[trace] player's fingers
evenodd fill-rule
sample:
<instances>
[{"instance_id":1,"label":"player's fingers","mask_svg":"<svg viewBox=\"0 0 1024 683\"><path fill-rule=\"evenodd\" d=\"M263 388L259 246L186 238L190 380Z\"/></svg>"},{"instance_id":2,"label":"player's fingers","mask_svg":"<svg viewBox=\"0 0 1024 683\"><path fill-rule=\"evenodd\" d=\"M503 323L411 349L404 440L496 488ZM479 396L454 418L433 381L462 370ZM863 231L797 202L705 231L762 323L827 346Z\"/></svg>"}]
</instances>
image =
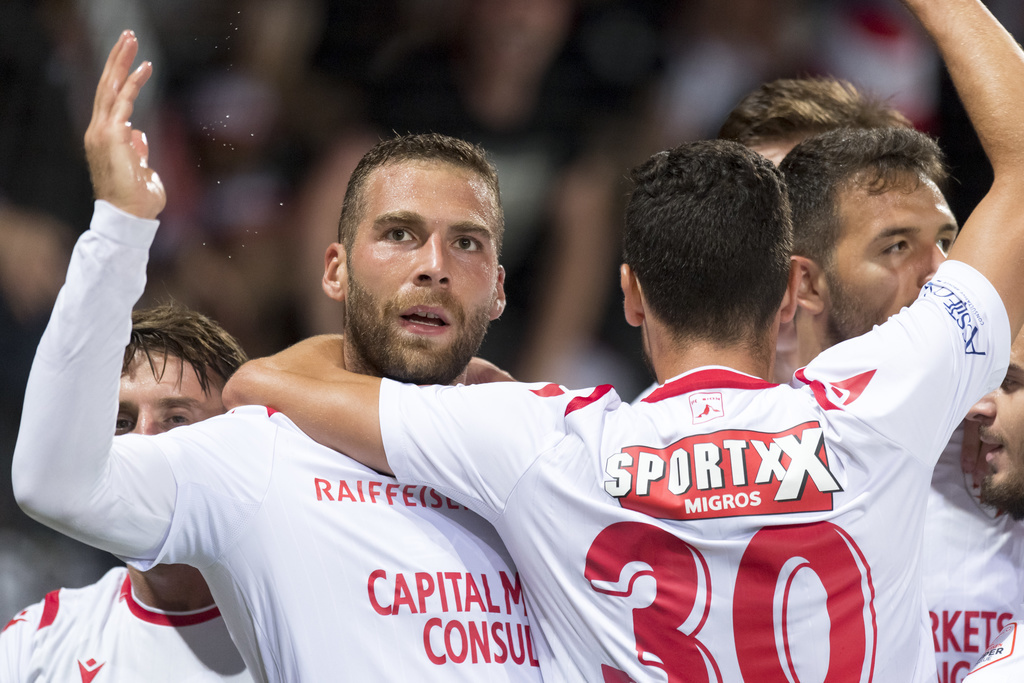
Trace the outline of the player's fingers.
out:
<instances>
[{"instance_id":1,"label":"player's fingers","mask_svg":"<svg viewBox=\"0 0 1024 683\"><path fill-rule=\"evenodd\" d=\"M137 40L131 31L123 31L109 54L96 91L93 114L94 118L104 115L111 107L130 69L138 50Z\"/></svg>"},{"instance_id":2,"label":"player's fingers","mask_svg":"<svg viewBox=\"0 0 1024 683\"><path fill-rule=\"evenodd\" d=\"M134 103L142 87L148 80L152 74L152 63L147 61L140 65L126 80L115 100L110 113L110 118L113 123L127 125L131 118L134 108Z\"/></svg>"}]
</instances>

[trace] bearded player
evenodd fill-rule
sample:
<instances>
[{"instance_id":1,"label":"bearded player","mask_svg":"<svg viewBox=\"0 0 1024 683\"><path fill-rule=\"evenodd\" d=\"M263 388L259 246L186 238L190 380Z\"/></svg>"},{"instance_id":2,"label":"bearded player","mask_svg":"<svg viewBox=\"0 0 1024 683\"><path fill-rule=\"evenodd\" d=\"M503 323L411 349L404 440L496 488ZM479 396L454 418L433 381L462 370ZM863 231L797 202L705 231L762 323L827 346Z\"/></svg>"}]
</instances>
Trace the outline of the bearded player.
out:
<instances>
[{"instance_id":1,"label":"bearded player","mask_svg":"<svg viewBox=\"0 0 1024 683\"><path fill-rule=\"evenodd\" d=\"M130 127L132 105L153 67L147 63L131 72L138 45L133 34L124 33L113 50L100 81L86 143L97 201L93 222L76 247L68 277L34 361L13 468L15 495L30 515L78 539L118 554L139 570L163 563L187 563L200 569L253 678L263 681L537 681L541 642L532 643L519 578L494 531L484 520L432 488L402 485L313 442L284 415L262 408L250 408L147 438L113 437L101 426L116 407L120 357L130 329L130 309L144 289L146 259L166 198L158 177L149 166L144 138ZM340 242L326 250L324 289L347 308L345 340L333 360L361 372L384 373L418 383L464 380L466 364L504 304L503 272L497 262L503 224L495 171L479 148L451 138L427 135L384 140L365 156L350 181L340 222ZM76 417L53 422L52 414Z\"/></svg>"}]
</instances>

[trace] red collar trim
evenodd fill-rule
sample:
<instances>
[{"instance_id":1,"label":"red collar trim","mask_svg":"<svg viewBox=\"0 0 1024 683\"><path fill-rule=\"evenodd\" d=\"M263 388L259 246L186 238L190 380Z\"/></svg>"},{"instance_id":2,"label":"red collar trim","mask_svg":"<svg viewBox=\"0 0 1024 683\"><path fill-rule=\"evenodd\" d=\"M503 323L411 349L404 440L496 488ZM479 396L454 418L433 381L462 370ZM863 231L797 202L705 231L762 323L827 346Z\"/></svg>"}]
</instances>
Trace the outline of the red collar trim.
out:
<instances>
[{"instance_id":1,"label":"red collar trim","mask_svg":"<svg viewBox=\"0 0 1024 683\"><path fill-rule=\"evenodd\" d=\"M125 601L134 616L148 623L164 626L179 627L194 625L206 622L216 618L220 617L219 608L215 605L193 612L183 613L168 613L156 612L137 601L132 594L130 576L126 576L120 591L120 599Z\"/></svg>"},{"instance_id":2,"label":"red collar trim","mask_svg":"<svg viewBox=\"0 0 1024 683\"><path fill-rule=\"evenodd\" d=\"M779 385L764 380L724 368L717 368L694 371L669 382L655 390L641 401L652 403L694 391L719 388L757 390L772 388Z\"/></svg>"}]
</instances>

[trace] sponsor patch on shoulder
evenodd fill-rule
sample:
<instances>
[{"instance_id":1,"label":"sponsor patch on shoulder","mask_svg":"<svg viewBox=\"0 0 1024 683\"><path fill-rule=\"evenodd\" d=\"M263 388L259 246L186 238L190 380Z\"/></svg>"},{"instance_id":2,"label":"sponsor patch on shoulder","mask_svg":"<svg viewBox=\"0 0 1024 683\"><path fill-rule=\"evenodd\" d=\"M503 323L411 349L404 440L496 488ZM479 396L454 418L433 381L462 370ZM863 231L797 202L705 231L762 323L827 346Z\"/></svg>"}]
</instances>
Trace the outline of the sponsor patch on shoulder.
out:
<instances>
[{"instance_id":1,"label":"sponsor patch on shoulder","mask_svg":"<svg viewBox=\"0 0 1024 683\"><path fill-rule=\"evenodd\" d=\"M985 667L1012 656L1015 650L1017 623L1011 623L1004 628L973 667L971 673L975 672Z\"/></svg>"},{"instance_id":2,"label":"sponsor patch on shoulder","mask_svg":"<svg viewBox=\"0 0 1024 683\"><path fill-rule=\"evenodd\" d=\"M922 291L922 297L933 297L940 300L947 313L959 327L964 344L964 351L966 355L986 355L985 351L979 348L977 337L981 327L985 324L982 316L973 304L960 292L951 286L938 281L931 281L926 284Z\"/></svg>"}]
</instances>

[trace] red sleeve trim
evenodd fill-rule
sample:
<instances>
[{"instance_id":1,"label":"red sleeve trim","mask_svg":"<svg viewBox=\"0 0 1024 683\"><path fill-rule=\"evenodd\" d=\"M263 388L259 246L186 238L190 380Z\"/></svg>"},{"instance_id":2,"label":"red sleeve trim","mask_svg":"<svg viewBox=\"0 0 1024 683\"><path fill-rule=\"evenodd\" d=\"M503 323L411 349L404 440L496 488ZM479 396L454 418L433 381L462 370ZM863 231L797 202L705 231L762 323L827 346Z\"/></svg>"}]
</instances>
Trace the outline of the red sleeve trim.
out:
<instances>
[{"instance_id":1,"label":"red sleeve trim","mask_svg":"<svg viewBox=\"0 0 1024 683\"><path fill-rule=\"evenodd\" d=\"M126 575L120 591L120 598L126 602L132 615L150 624L165 626L182 627L203 623L221 617L219 609L214 605L195 612L187 613L168 613L156 612L136 601L132 593L130 575Z\"/></svg>"},{"instance_id":2,"label":"red sleeve trim","mask_svg":"<svg viewBox=\"0 0 1024 683\"><path fill-rule=\"evenodd\" d=\"M816 400L821 407L826 410L841 410L841 407L834 404L828 397L825 385L820 380L810 380L805 376L804 368L800 368L794 375L797 380L809 386Z\"/></svg>"},{"instance_id":3,"label":"red sleeve trim","mask_svg":"<svg viewBox=\"0 0 1024 683\"><path fill-rule=\"evenodd\" d=\"M572 399L568 404L565 411L565 417L575 411L583 408L595 402L608 393L613 387L609 383L595 388L589 396L585 397L577 397Z\"/></svg>"},{"instance_id":4,"label":"red sleeve trim","mask_svg":"<svg viewBox=\"0 0 1024 683\"><path fill-rule=\"evenodd\" d=\"M54 621L57 615L59 607L59 590L48 593L45 597L43 611L38 628L39 630L51 625Z\"/></svg>"},{"instance_id":5,"label":"red sleeve trim","mask_svg":"<svg viewBox=\"0 0 1024 683\"><path fill-rule=\"evenodd\" d=\"M23 623L28 621L25 617L27 614L27 610L23 610L23 611L19 613L1 630L0 629L0 634L1 634L17 623Z\"/></svg>"},{"instance_id":6,"label":"red sleeve trim","mask_svg":"<svg viewBox=\"0 0 1024 683\"><path fill-rule=\"evenodd\" d=\"M531 392L541 397L552 397L561 395L565 393L563 389L558 384L550 383L541 388L542 389L531 390Z\"/></svg>"}]
</instances>

